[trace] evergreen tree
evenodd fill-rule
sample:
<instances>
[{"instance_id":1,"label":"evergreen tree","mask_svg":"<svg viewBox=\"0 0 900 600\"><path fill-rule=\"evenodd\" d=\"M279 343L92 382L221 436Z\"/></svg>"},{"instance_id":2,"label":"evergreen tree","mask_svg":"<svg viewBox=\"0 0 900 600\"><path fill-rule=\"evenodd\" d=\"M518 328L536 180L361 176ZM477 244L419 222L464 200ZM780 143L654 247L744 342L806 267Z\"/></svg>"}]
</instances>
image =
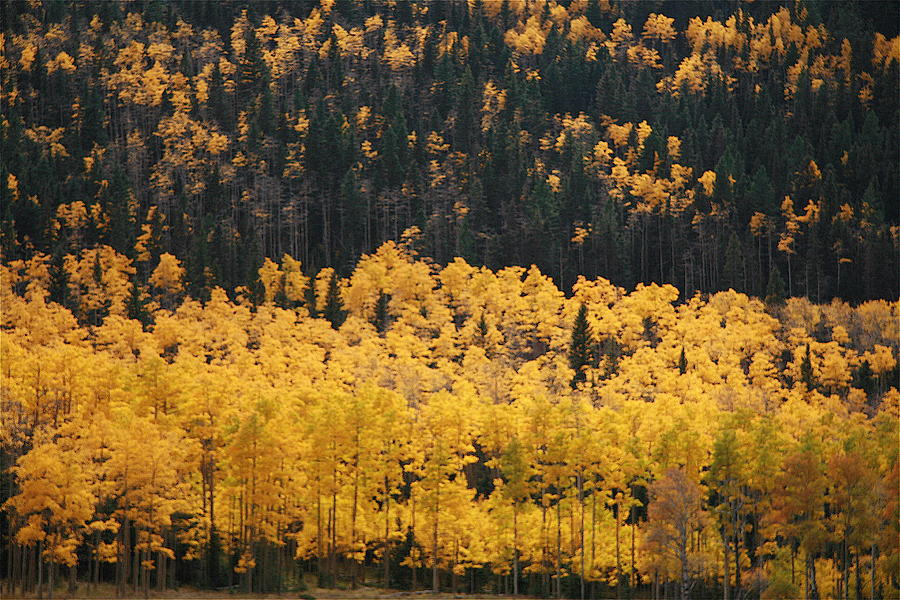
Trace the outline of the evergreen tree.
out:
<instances>
[{"instance_id":1,"label":"evergreen tree","mask_svg":"<svg viewBox=\"0 0 900 600\"><path fill-rule=\"evenodd\" d=\"M800 366L801 380L806 386L808 390L812 390L816 385L812 363L811 354L811 349L810 344L806 344L805 353Z\"/></svg>"},{"instance_id":2,"label":"evergreen tree","mask_svg":"<svg viewBox=\"0 0 900 600\"><path fill-rule=\"evenodd\" d=\"M304 304L311 318L315 318L319 316L317 308L317 303L315 283L315 278L311 274L308 280L307 286L305 287L304 294Z\"/></svg>"},{"instance_id":3,"label":"evergreen tree","mask_svg":"<svg viewBox=\"0 0 900 600\"><path fill-rule=\"evenodd\" d=\"M725 254L725 262L720 289L731 289L743 291L743 272L744 268L743 259L743 254L740 241L736 233L732 232L729 238Z\"/></svg>"},{"instance_id":4,"label":"evergreen tree","mask_svg":"<svg viewBox=\"0 0 900 600\"><path fill-rule=\"evenodd\" d=\"M323 310L323 317L330 322L333 328L337 329L342 325L346 318L346 311L344 311L342 302L340 296L340 292L337 275L333 273L328 286L325 306Z\"/></svg>"},{"instance_id":5,"label":"evergreen tree","mask_svg":"<svg viewBox=\"0 0 900 600\"><path fill-rule=\"evenodd\" d=\"M779 269L773 264L772 268L769 274L765 302L771 305L779 305L784 303L785 295L785 285Z\"/></svg>"},{"instance_id":6,"label":"evergreen tree","mask_svg":"<svg viewBox=\"0 0 900 600\"><path fill-rule=\"evenodd\" d=\"M377 300L374 313L373 324L379 334L383 334L387 329L390 323L389 304L391 296L383 291L381 291Z\"/></svg>"},{"instance_id":7,"label":"evergreen tree","mask_svg":"<svg viewBox=\"0 0 900 600\"><path fill-rule=\"evenodd\" d=\"M582 303L573 325L569 354L569 365L575 372L570 384L573 389L586 380L586 369L594 364L595 353L593 335L587 319L587 307Z\"/></svg>"}]
</instances>

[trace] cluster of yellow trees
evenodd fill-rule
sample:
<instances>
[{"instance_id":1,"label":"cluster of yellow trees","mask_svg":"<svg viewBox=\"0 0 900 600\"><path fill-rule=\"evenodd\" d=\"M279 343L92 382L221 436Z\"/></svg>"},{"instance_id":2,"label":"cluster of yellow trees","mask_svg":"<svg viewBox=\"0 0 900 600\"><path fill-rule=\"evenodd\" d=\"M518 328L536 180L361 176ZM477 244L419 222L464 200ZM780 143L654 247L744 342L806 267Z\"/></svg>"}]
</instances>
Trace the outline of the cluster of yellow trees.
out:
<instances>
[{"instance_id":1,"label":"cluster of yellow trees","mask_svg":"<svg viewBox=\"0 0 900 600\"><path fill-rule=\"evenodd\" d=\"M673 586L683 597L698 590L759 591L766 597L895 597L899 591L897 406L898 304L879 301L852 307L839 301L820 306L798 298L776 307L731 291L679 301L675 287L650 285L627 291L604 280L579 280L568 297L535 268L476 269L459 258L440 269L405 246L390 242L361 260L349 278L338 280L329 271L310 280L289 256L260 268L263 303L216 288L205 304L183 295L178 258L164 254L151 278L155 298L149 325L126 317L130 261L101 249L65 262L110 265L101 277L68 278L81 303L104 302L109 315L86 325L48 298L46 259L6 263L2 268L2 447L12 479L4 480L4 510L11 527L4 554L8 594L78 577L93 582L114 577L121 591L173 584L179 565L220 552L232 559L226 570L249 590L261 590L298 560L325 581L412 577L405 585L498 590L563 595L609 586ZM341 324L310 315L325 306L334 280L345 315Z\"/></svg>"}]
</instances>

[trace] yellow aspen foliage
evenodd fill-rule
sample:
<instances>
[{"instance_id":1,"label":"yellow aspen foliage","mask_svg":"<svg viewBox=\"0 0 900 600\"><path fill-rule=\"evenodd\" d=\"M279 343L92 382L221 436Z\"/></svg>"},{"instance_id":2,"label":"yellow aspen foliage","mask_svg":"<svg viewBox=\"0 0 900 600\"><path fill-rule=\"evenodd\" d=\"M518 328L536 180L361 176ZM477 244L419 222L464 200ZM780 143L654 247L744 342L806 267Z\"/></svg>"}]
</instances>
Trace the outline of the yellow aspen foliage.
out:
<instances>
[{"instance_id":1,"label":"yellow aspen foliage","mask_svg":"<svg viewBox=\"0 0 900 600\"><path fill-rule=\"evenodd\" d=\"M39 300L44 298L49 294L48 289L51 279L49 267L49 256L42 253L37 253L26 261L22 259L10 262L3 272L3 286L20 286L24 285L25 297L31 300Z\"/></svg>"},{"instance_id":2,"label":"yellow aspen foliage","mask_svg":"<svg viewBox=\"0 0 900 600\"><path fill-rule=\"evenodd\" d=\"M873 40L872 59L873 65L882 69L886 69L894 62L900 62L900 36L888 40L882 33L876 32Z\"/></svg>"},{"instance_id":3,"label":"yellow aspen foliage","mask_svg":"<svg viewBox=\"0 0 900 600\"><path fill-rule=\"evenodd\" d=\"M106 245L101 245L91 249L85 249L78 255L65 255L64 260L64 268L68 277L68 288L82 312L86 313L107 308L110 314L119 315L124 314L127 300L131 292L131 278L135 270L128 258Z\"/></svg>"},{"instance_id":4,"label":"yellow aspen foliage","mask_svg":"<svg viewBox=\"0 0 900 600\"><path fill-rule=\"evenodd\" d=\"M14 202L19 199L19 183L17 178L13 173L9 173L7 177L6 185L9 192L11 200Z\"/></svg>"},{"instance_id":5,"label":"yellow aspen foliage","mask_svg":"<svg viewBox=\"0 0 900 600\"><path fill-rule=\"evenodd\" d=\"M34 61L36 57L38 48L34 43L26 42L21 52L19 63L24 71L31 71Z\"/></svg>"},{"instance_id":6,"label":"yellow aspen foliage","mask_svg":"<svg viewBox=\"0 0 900 600\"><path fill-rule=\"evenodd\" d=\"M672 286L642 285L629 293L605 280L578 279L569 298L536 268L509 267L496 272L456 259L440 270L400 245L389 242L359 264L341 293L351 316L340 330L300 313L265 304L250 309L214 288L206 305L187 298L175 311L155 311L151 330L118 314L88 329L53 302L19 296L32 280L48 280L47 257L3 266L2 439L30 451L21 456L13 473L22 493L7 502L19 545L41 544L45 559L65 566L87 551L102 561L126 560L144 574L172 560L175 539L193 556L202 556L211 526L210 502L215 502L216 528L242 577L256 576L268 544L294 543L298 557L355 563L394 552L411 532L419 544L404 559L407 565L447 573L485 566L498 574L564 572L614 584L619 570L655 568L677 580L678 556L662 557L654 546L669 529L658 510L669 500L653 497L650 522L628 522L629 511L640 506L627 485L639 476L655 482L678 479L668 470L680 468L686 482L723 492L728 487L706 476L726 431L732 429L747 473L742 484L771 495L787 456L812 436L827 458L868 438L885 447L895 419L889 375L896 367L896 302L818 305L794 297L772 316L762 302L732 291L679 300ZM598 351L597 366L586 367L587 380L573 390L568 355L573 323L582 303ZM260 275L288 297L306 290L299 262L285 255L279 264L269 260ZM490 491L478 495L467 477L481 467L499 470ZM868 362L876 391L871 398L851 385L862 361ZM694 531L698 552L723 551L717 532ZM391 326L380 336L370 323L383 293ZM767 548L778 548L778 527L759 530ZM807 345L813 386L789 383L803 381ZM883 403L875 419L860 411L873 400ZM317 286L325 294L333 272L324 269ZM630 175L629 185L670 184ZM830 327L832 342L817 341Z\"/></svg>"},{"instance_id":7,"label":"yellow aspen foliage","mask_svg":"<svg viewBox=\"0 0 900 600\"><path fill-rule=\"evenodd\" d=\"M573 235L569 242L579 245L583 244L588 237L590 236L591 232L591 227L588 223L586 228L583 224L579 223L574 226Z\"/></svg>"},{"instance_id":8,"label":"yellow aspen foliage","mask_svg":"<svg viewBox=\"0 0 900 600\"><path fill-rule=\"evenodd\" d=\"M624 185L629 181L631 176L627 165L621 158L615 157L613 161L613 166L610 173L611 179L620 187Z\"/></svg>"},{"instance_id":9,"label":"yellow aspen foliage","mask_svg":"<svg viewBox=\"0 0 900 600\"><path fill-rule=\"evenodd\" d=\"M404 72L413 67L416 63L417 59L415 55L408 44L400 41L391 22L388 25L384 30L384 50L382 55L382 59L393 72L398 73Z\"/></svg>"},{"instance_id":10,"label":"yellow aspen foliage","mask_svg":"<svg viewBox=\"0 0 900 600\"><path fill-rule=\"evenodd\" d=\"M152 273L149 279L149 283L163 293L170 295L176 295L182 292L184 288L183 281L185 270L181 265L179 260L173 255L169 253L163 253L157 266Z\"/></svg>"},{"instance_id":11,"label":"yellow aspen foliage","mask_svg":"<svg viewBox=\"0 0 900 600\"><path fill-rule=\"evenodd\" d=\"M668 42L675 38L676 32L673 26L674 19L661 14L651 13L648 17L644 25L642 33L642 38L648 40L657 40L663 42Z\"/></svg>"},{"instance_id":12,"label":"yellow aspen foliage","mask_svg":"<svg viewBox=\"0 0 900 600\"><path fill-rule=\"evenodd\" d=\"M532 15L523 23L520 21L516 28L511 29L506 32L504 36L505 43L513 49L517 54L524 55L538 55L542 54L546 40L546 36L549 30L546 24L542 23L539 15Z\"/></svg>"},{"instance_id":13,"label":"yellow aspen foliage","mask_svg":"<svg viewBox=\"0 0 900 600\"><path fill-rule=\"evenodd\" d=\"M282 258L283 288L286 299L291 302L299 302L303 300L303 296L308 283L308 278L303 275L300 261L296 260L288 254L284 254Z\"/></svg>"},{"instance_id":14,"label":"yellow aspen foliage","mask_svg":"<svg viewBox=\"0 0 900 600\"><path fill-rule=\"evenodd\" d=\"M668 91L672 96L677 97L681 94L682 90L686 90L694 94L705 94L707 88L711 79L724 79L724 74L722 68L711 53L702 55L696 52L683 59L672 76L664 78L656 85L660 91Z\"/></svg>"},{"instance_id":15,"label":"yellow aspen foliage","mask_svg":"<svg viewBox=\"0 0 900 600\"><path fill-rule=\"evenodd\" d=\"M63 438L57 441L42 440L26 454L20 458L12 469L19 484L19 493L8 500L3 507L11 510L27 523L16 532L16 541L23 546L32 546L39 541L43 543L43 560L72 567L77 564L76 550L86 532L85 525L92 517L97 499L92 492L92 476L85 458L70 439Z\"/></svg>"},{"instance_id":16,"label":"yellow aspen foliage","mask_svg":"<svg viewBox=\"0 0 900 600\"><path fill-rule=\"evenodd\" d=\"M324 586L370 585L381 561L385 580L435 588L560 597L615 587L667 595L722 589L727 597L816 597L896 596L897 538L900 301L858 301L900 230L884 220L879 195L896 183L881 177L864 196L868 147L885 147L883 134L863 145L837 137L826 157L815 147L788 178L738 159L746 178L697 167L733 139L729 118L690 140L648 112L685 93L677 110L695 116L705 93L713 104L775 100L775 133L810 120L809 105L857 95L860 115L834 131L884 129L885 92L900 60L900 39L873 32L860 49L818 24L825 16L805 5L735 7L731 15L691 17L680 31L665 14L629 23L634 8L602 0L468 0L458 3L324 1L306 11L243 11L213 25L203 10L113 10L108 18L26 0L0 38L4 87L0 134L20 149L1 182L15 226L4 228L0 281L0 451L9 478L4 509L11 570L4 594L41 596L61 572L121 583L117 595L158 592L190 571L195 583L236 586L253 596L301 583L293 557ZM762 286L786 261L789 293L850 294L855 302L763 301L722 287ZM686 288L642 283L632 289L578 275L615 270L633 281L676 280ZM335 309L334 282L347 321L337 329L299 306ZM164 249L189 247L196 300L188 297L184 264ZM325 268L308 278L286 248ZM623 97L642 87L663 95L650 103ZM827 201L830 182L848 186L845 200ZM483 267L524 251L522 266ZM763 194L738 211L733 200L749 190ZM256 286L240 279L264 257ZM485 55L501 37L508 60ZM822 269L803 268L815 253L829 258ZM323 185L321 177L337 166L348 173ZM782 159L803 157L802 139ZM571 209L587 197L588 212Z\"/></svg>"},{"instance_id":17,"label":"yellow aspen foliage","mask_svg":"<svg viewBox=\"0 0 900 600\"><path fill-rule=\"evenodd\" d=\"M613 123L607 126L607 134L617 148L619 148L627 145L630 137L633 126L633 123L626 123L623 125L618 125Z\"/></svg>"},{"instance_id":18,"label":"yellow aspen foliage","mask_svg":"<svg viewBox=\"0 0 900 600\"><path fill-rule=\"evenodd\" d=\"M600 141L593 147L593 159L602 164L607 164L612 156L612 151L606 141Z\"/></svg>"},{"instance_id":19,"label":"yellow aspen foliage","mask_svg":"<svg viewBox=\"0 0 900 600\"><path fill-rule=\"evenodd\" d=\"M621 54L621 52L632 40L634 36L631 25L627 23L624 19L620 18L613 25L613 29L611 33L610 38L605 44L609 50L611 55Z\"/></svg>"},{"instance_id":20,"label":"yellow aspen foliage","mask_svg":"<svg viewBox=\"0 0 900 600\"><path fill-rule=\"evenodd\" d=\"M69 153L61 141L65 132L64 128L51 129L45 126L41 126L33 128L29 128L24 131L27 138L41 147L43 156L58 157L68 157Z\"/></svg>"},{"instance_id":21,"label":"yellow aspen foliage","mask_svg":"<svg viewBox=\"0 0 900 600\"><path fill-rule=\"evenodd\" d=\"M47 74L51 74L57 71L62 71L68 73L72 73L77 69L73 58L69 54L62 50L56 57L46 63Z\"/></svg>"},{"instance_id":22,"label":"yellow aspen foliage","mask_svg":"<svg viewBox=\"0 0 900 600\"><path fill-rule=\"evenodd\" d=\"M642 148L644 143L647 138L652 133L652 129L649 124L645 121L641 121L635 128L637 136L638 146Z\"/></svg>"},{"instance_id":23,"label":"yellow aspen foliage","mask_svg":"<svg viewBox=\"0 0 900 600\"><path fill-rule=\"evenodd\" d=\"M829 388L836 391L843 389L849 384L851 377L851 370L850 366L838 347L835 347L833 342L827 346L827 350L823 354L820 375L822 383Z\"/></svg>"},{"instance_id":24,"label":"yellow aspen foliage","mask_svg":"<svg viewBox=\"0 0 900 600\"><path fill-rule=\"evenodd\" d=\"M657 69L662 69L661 57L659 53L656 49L648 48L639 44L629 47L626 51L626 55L630 63L635 65Z\"/></svg>"},{"instance_id":25,"label":"yellow aspen foliage","mask_svg":"<svg viewBox=\"0 0 900 600\"><path fill-rule=\"evenodd\" d=\"M283 289L283 275L279 266L267 257L258 271L259 279L263 286L264 293L263 296L264 302L271 303Z\"/></svg>"},{"instance_id":26,"label":"yellow aspen foliage","mask_svg":"<svg viewBox=\"0 0 900 600\"><path fill-rule=\"evenodd\" d=\"M506 98L506 90L499 89L495 86L494 82L489 80L485 85L483 93L481 127L482 131L486 131L492 128L500 112L505 108Z\"/></svg>"},{"instance_id":27,"label":"yellow aspen foliage","mask_svg":"<svg viewBox=\"0 0 900 600\"><path fill-rule=\"evenodd\" d=\"M667 136L667 155L669 160L673 162L677 161L681 154L681 145L682 141L678 137L674 136Z\"/></svg>"},{"instance_id":28,"label":"yellow aspen foliage","mask_svg":"<svg viewBox=\"0 0 900 600\"><path fill-rule=\"evenodd\" d=\"M572 19L569 23L569 28L568 39L575 42L582 41L602 41L606 38L601 30L592 25L586 16L582 15Z\"/></svg>"},{"instance_id":29,"label":"yellow aspen foliage","mask_svg":"<svg viewBox=\"0 0 900 600\"><path fill-rule=\"evenodd\" d=\"M694 53L699 53L705 45L711 46L713 49L717 49L725 43L726 35L726 28L724 24L709 17L704 21L699 17L692 17L689 21L687 29L685 31L685 36L689 42Z\"/></svg>"},{"instance_id":30,"label":"yellow aspen foliage","mask_svg":"<svg viewBox=\"0 0 900 600\"><path fill-rule=\"evenodd\" d=\"M716 183L716 173L713 171L706 171L698 178L698 182L701 184L704 194L708 196L712 196Z\"/></svg>"},{"instance_id":31,"label":"yellow aspen foliage","mask_svg":"<svg viewBox=\"0 0 900 600\"><path fill-rule=\"evenodd\" d=\"M868 362L874 374L881 375L889 372L896 367L897 361L895 354L891 349L883 345L875 344L873 351L868 351L863 354L862 359Z\"/></svg>"}]
</instances>

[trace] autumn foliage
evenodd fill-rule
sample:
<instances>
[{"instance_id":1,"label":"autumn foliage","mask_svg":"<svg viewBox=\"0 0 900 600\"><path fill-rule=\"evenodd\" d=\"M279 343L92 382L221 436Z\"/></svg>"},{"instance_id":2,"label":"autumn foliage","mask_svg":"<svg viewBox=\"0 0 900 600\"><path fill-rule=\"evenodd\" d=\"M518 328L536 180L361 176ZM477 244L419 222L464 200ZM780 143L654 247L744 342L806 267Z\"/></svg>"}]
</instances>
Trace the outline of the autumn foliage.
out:
<instances>
[{"instance_id":1,"label":"autumn foliage","mask_svg":"<svg viewBox=\"0 0 900 600\"><path fill-rule=\"evenodd\" d=\"M625 288L648 282L675 285L684 297L733 289L762 298L780 280L786 294L825 303L836 297L855 303L900 296L897 116L900 61L897 3L837 2L637 2L610 0L425 0L417 2L338 0L287 3L192 1L46 2L20 0L3 4L0 37L0 197L0 247L6 260L31 260L38 252L51 256L52 299L74 309L64 292L88 298L116 282L89 282L91 268L118 270L112 250L133 260L129 278L152 288L175 273L169 262L150 280L163 255L177 256L186 290L206 300L213 288L251 287L264 260L290 255L312 269L335 268L342 277L358 259L411 227L420 228L419 250L444 265L458 256L489 269L535 264L566 290L581 276L605 278ZM121 312L127 299L110 289L109 308L88 304L88 310Z\"/></svg>"},{"instance_id":2,"label":"autumn foliage","mask_svg":"<svg viewBox=\"0 0 900 600\"><path fill-rule=\"evenodd\" d=\"M816 305L798 297L771 307L733 290L679 301L678 289L653 284L625 290L602 279L580 279L567 295L535 267L491 270L456 259L444 268L414 254L409 243L388 243L361 260L348 278L307 272L291 256L267 260L258 273L263 299L215 288L203 303L184 294L178 257L165 254L153 269L153 287L138 299L131 283L132 261L102 247L70 258L69 268L87 275L69 281L81 304L75 314L48 299L47 257L7 263L2 269L2 425L6 592L33 592L64 579L72 586L115 581L120 593L189 583L266 592L298 588L304 572L317 574L319 585L385 583L389 586L579 596L579 589L600 597L629 586L694 596L723 590L783 598L807 588L827 598L856 589L883 597L897 595L897 536L898 302ZM98 282L89 266L99 260L108 265Z\"/></svg>"}]
</instances>

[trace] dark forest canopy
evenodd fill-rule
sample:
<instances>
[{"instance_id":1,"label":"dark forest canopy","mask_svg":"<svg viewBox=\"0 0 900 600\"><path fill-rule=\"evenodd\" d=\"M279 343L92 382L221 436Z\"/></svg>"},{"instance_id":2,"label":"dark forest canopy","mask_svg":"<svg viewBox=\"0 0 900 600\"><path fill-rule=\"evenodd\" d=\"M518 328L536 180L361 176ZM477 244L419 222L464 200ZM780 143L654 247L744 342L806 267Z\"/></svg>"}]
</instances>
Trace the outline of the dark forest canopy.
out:
<instances>
[{"instance_id":1,"label":"dark forest canopy","mask_svg":"<svg viewBox=\"0 0 900 600\"><path fill-rule=\"evenodd\" d=\"M731 288L762 297L774 290L823 302L836 296L852 302L900 295L898 255L898 4L850 2L625 2L585 0L566 2L337 2L15 2L2 4L2 252L7 261L44 254L65 290L65 257L103 244L136 263L135 284L143 289L163 253L176 255L186 267L189 294L204 298L214 286L260 288L257 273L265 257L293 256L310 273L329 266L346 276L360 256L417 226L417 251L443 265L456 256L490 268L535 264L567 290L579 275L602 276L628 288L639 282L673 283L687 296Z\"/></svg>"}]
</instances>

